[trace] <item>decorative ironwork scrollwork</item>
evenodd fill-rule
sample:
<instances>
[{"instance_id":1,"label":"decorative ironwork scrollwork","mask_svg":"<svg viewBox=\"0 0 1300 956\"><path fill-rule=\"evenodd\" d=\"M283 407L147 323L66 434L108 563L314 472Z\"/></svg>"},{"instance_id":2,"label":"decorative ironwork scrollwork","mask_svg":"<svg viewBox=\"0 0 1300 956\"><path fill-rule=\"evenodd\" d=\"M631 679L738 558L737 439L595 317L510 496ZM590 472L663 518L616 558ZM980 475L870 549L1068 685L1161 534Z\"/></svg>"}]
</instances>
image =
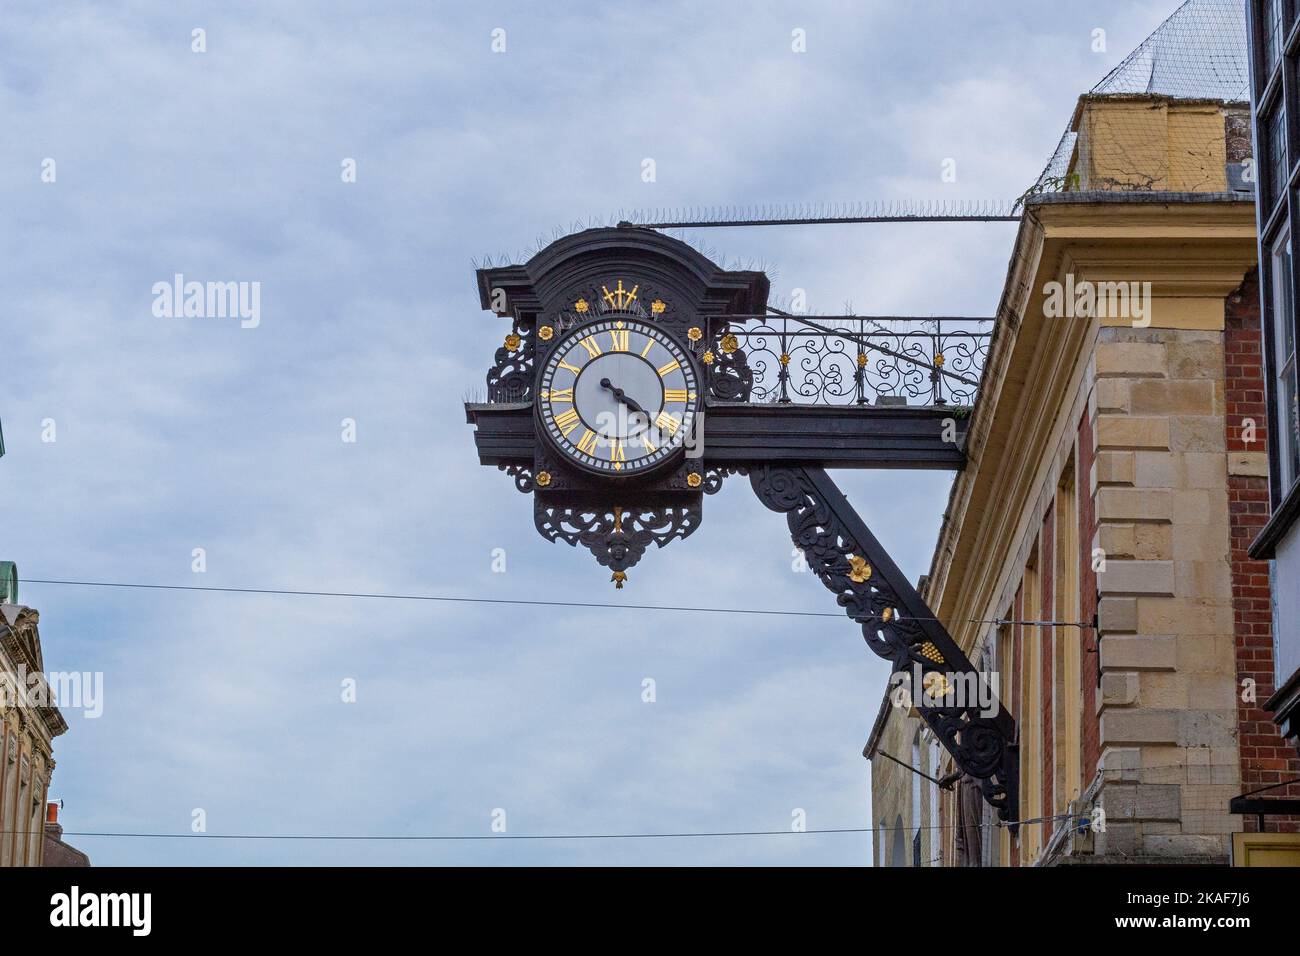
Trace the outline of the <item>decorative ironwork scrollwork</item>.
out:
<instances>
[{"instance_id":1,"label":"decorative ironwork scrollwork","mask_svg":"<svg viewBox=\"0 0 1300 956\"><path fill-rule=\"evenodd\" d=\"M512 324L512 330L506 337L503 345L496 350L493 365L487 373L488 399L491 403L527 402L532 400L534 376L535 341L533 318L521 319L517 317Z\"/></svg>"},{"instance_id":2,"label":"decorative ironwork scrollwork","mask_svg":"<svg viewBox=\"0 0 1300 956\"><path fill-rule=\"evenodd\" d=\"M699 496L677 503L627 507L553 502L539 494L534 501L535 528L548 540L565 542L587 548L600 564L613 572L611 579L619 589L627 579L627 570L637 564L651 544L663 548L673 540L689 536L701 524L702 512Z\"/></svg>"},{"instance_id":3,"label":"decorative ironwork scrollwork","mask_svg":"<svg viewBox=\"0 0 1300 956\"><path fill-rule=\"evenodd\" d=\"M521 463L517 464L507 464L503 463L496 466L514 479L517 490L526 494L534 491L536 484L531 465Z\"/></svg>"},{"instance_id":4,"label":"decorative ironwork scrollwork","mask_svg":"<svg viewBox=\"0 0 1300 956\"><path fill-rule=\"evenodd\" d=\"M738 467L717 466L719 467L709 467L704 470L701 490L705 494L713 495L720 491L725 477L732 474L747 474L747 469Z\"/></svg>"},{"instance_id":5,"label":"decorative ironwork scrollwork","mask_svg":"<svg viewBox=\"0 0 1300 956\"><path fill-rule=\"evenodd\" d=\"M809 568L836 597L848 616L860 625L864 639L873 652L892 663L895 672L917 668L922 675L937 674L950 683L956 675L969 674L982 679L964 653L934 616L822 469L764 466L750 471L751 484L759 500L771 510L785 514L794 544L802 550ZM994 717L986 716L978 700L947 698L940 707L917 703L919 713L952 755L958 767L978 781L984 796L1005 822L1016 820L1017 756L1014 749L1014 723L1000 704Z\"/></svg>"},{"instance_id":6,"label":"decorative ironwork scrollwork","mask_svg":"<svg viewBox=\"0 0 1300 956\"><path fill-rule=\"evenodd\" d=\"M708 393L717 400L742 402L750 401L754 385L754 370L749 367L745 350L740 347L738 337L724 324L714 334L708 347L700 352L700 359L704 363Z\"/></svg>"},{"instance_id":7,"label":"decorative ironwork scrollwork","mask_svg":"<svg viewBox=\"0 0 1300 956\"><path fill-rule=\"evenodd\" d=\"M754 326L735 323L725 330L736 336L736 355L746 371L742 398L726 373L725 355L714 348L712 352L719 365L719 372L710 374L711 395L722 400L828 405L871 404L891 400L914 404L972 405L989 346L990 333L976 323L935 319L888 327L872 319L837 318L832 325L817 328L798 318L772 317Z\"/></svg>"}]
</instances>

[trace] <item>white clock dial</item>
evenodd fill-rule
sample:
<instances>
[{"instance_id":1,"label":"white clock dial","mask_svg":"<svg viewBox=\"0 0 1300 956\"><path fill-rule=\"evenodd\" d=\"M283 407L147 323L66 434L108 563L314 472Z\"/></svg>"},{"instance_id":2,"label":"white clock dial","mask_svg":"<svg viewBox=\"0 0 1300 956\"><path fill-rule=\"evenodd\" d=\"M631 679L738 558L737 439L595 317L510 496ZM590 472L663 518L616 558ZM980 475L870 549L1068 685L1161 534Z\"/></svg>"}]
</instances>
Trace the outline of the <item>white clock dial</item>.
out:
<instances>
[{"instance_id":1,"label":"white clock dial","mask_svg":"<svg viewBox=\"0 0 1300 956\"><path fill-rule=\"evenodd\" d=\"M631 319L612 319L593 322L575 329L556 344L543 367L538 390L538 412L545 431L553 446L573 463L590 472L613 476L641 474L676 458L695 423L699 402L697 377L689 355L671 334L648 322Z\"/></svg>"}]
</instances>

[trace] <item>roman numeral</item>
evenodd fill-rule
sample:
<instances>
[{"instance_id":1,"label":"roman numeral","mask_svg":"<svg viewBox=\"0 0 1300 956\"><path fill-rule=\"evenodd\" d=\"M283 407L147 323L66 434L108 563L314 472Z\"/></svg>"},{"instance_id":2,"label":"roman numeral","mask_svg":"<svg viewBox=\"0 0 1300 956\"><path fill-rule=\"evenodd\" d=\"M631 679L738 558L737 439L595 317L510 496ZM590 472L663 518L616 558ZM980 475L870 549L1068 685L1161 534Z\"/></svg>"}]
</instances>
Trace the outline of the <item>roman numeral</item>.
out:
<instances>
[{"instance_id":1,"label":"roman numeral","mask_svg":"<svg viewBox=\"0 0 1300 956\"><path fill-rule=\"evenodd\" d=\"M655 343L655 339L648 339L646 345L641 354L641 358L646 358L649 352L653 347Z\"/></svg>"},{"instance_id":2,"label":"roman numeral","mask_svg":"<svg viewBox=\"0 0 1300 956\"><path fill-rule=\"evenodd\" d=\"M577 427L580 421L580 417L575 409L570 408L554 419L556 426L560 429L562 434L566 437Z\"/></svg>"},{"instance_id":3,"label":"roman numeral","mask_svg":"<svg viewBox=\"0 0 1300 956\"><path fill-rule=\"evenodd\" d=\"M648 453L653 454L658 448L653 444L648 431L642 434L642 440L647 452Z\"/></svg>"},{"instance_id":4,"label":"roman numeral","mask_svg":"<svg viewBox=\"0 0 1300 956\"><path fill-rule=\"evenodd\" d=\"M616 464L626 462L626 455L625 450L621 441L615 440L611 447L611 455L610 460Z\"/></svg>"},{"instance_id":5,"label":"roman numeral","mask_svg":"<svg viewBox=\"0 0 1300 956\"><path fill-rule=\"evenodd\" d=\"M686 389L673 389L664 389L664 402L678 402L685 403L688 399L688 393Z\"/></svg>"},{"instance_id":6,"label":"roman numeral","mask_svg":"<svg viewBox=\"0 0 1300 956\"><path fill-rule=\"evenodd\" d=\"M675 359L658 368L658 373L661 378L675 370L680 369L680 362L676 359Z\"/></svg>"},{"instance_id":7,"label":"roman numeral","mask_svg":"<svg viewBox=\"0 0 1300 956\"><path fill-rule=\"evenodd\" d=\"M569 364L565 361L562 360L558 362L558 367L566 369L576 375L580 373L581 369Z\"/></svg>"},{"instance_id":8,"label":"roman numeral","mask_svg":"<svg viewBox=\"0 0 1300 956\"><path fill-rule=\"evenodd\" d=\"M663 431L667 431L670 435L674 435L680 426L680 420L666 412L661 412L656 421L656 425Z\"/></svg>"},{"instance_id":9,"label":"roman numeral","mask_svg":"<svg viewBox=\"0 0 1300 956\"><path fill-rule=\"evenodd\" d=\"M588 428L577 444L578 451L588 454L594 454L596 449L598 440L596 434Z\"/></svg>"},{"instance_id":10,"label":"roman numeral","mask_svg":"<svg viewBox=\"0 0 1300 956\"><path fill-rule=\"evenodd\" d=\"M602 354L602 350L593 335L580 340L580 344L587 350L589 357L593 358Z\"/></svg>"},{"instance_id":11,"label":"roman numeral","mask_svg":"<svg viewBox=\"0 0 1300 956\"><path fill-rule=\"evenodd\" d=\"M573 387L565 389L551 389L548 394L548 398L551 403L564 402L572 403L573 399Z\"/></svg>"},{"instance_id":12,"label":"roman numeral","mask_svg":"<svg viewBox=\"0 0 1300 956\"><path fill-rule=\"evenodd\" d=\"M612 342L611 350L618 352L626 352L629 348L629 330L625 329L609 330Z\"/></svg>"}]
</instances>

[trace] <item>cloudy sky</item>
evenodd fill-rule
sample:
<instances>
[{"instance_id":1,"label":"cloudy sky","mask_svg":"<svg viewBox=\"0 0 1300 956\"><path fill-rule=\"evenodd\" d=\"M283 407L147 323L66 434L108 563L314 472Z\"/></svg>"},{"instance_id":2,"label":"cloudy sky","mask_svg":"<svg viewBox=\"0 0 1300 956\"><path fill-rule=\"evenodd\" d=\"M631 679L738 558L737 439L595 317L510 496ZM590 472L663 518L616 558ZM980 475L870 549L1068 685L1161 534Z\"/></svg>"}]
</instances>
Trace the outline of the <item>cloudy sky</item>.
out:
<instances>
[{"instance_id":1,"label":"cloudy sky","mask_svg":"<svg viewBox=\"0 0 1300 956\"><path fill-rule=\"evenodd\" d=\"M1075 101L1174 9L1174 2L589 3L539 10L526 3L9 3L0 24L0 198L4 311L0 558L17 561L23 578L834 611L833 599L810 576L793 573L784 521L761 507L741 478L707 501L704 525L692 538L646 556L619 593L587 554L538 537L528 501L501 472L478 467L460 403L482 380L506 328L478 307L471 258L518 256L556 228L646 207L774 202L1016 197L1034 180L1055 146ZM104 673L103 716L70 709L52 787L69 830L188 834L197 807L212 834L486 835L497 807L514 835L788 829L796 807L814 829L869 827L869 769L861 754L887 675L848 620L124 590L23 583L20 600L39 609L47 670ZM696 232L721 260L765 263L777 297L805 287L814 311L992 315L1015 231L1013 225L854 225ZM99 864L869 864L866 833L630 841L351 842L69 837ZM842 477L853 502L912 579L927 568L951 475L883 472ZM179 272L191 279L261 282L261 322L154 316L152 286ZM357 442L341 441L342 419L356 419ZM357 702L341 702L340 683L356 680ZM657 702L641 702L644 678L657 681ZM807 52L791 52L793 29L806 30ZM494 548L506 549L507 573L492 572ZM657 182L640 179L645 157L656 159ZM206 550L207 572L191 571L193 549ZM341 182L344 159L356 160L357 182ZM946 158L956 159L957 182L940 181ZM193 29L206 30L206 53L192 52Z\"/></svg>"}]
</instances>

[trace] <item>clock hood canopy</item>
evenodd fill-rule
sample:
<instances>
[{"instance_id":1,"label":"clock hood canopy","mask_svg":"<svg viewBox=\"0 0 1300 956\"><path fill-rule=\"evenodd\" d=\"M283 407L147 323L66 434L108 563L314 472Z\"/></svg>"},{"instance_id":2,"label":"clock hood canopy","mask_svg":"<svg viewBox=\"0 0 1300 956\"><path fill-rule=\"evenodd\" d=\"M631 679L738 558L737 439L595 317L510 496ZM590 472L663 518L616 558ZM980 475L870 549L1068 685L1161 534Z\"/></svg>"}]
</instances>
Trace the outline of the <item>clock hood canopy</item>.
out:
<instances>
[{"instance_id":1,"label":"clock hood canopy","mask_svg":"<svg viewBox=\"0 0 1300 956\"><path fill-rule=\"evenodd\" d=\"M603 286L612 289L619 278L638 285L635 302L648 308L655 300L664 304L660 319L671 324L678 316L761 315L766 309L770 282L762 271L723 269L690 245L655 230L625 224L589 229L560 238L535 254L526 264L476 270L482 308L519 320L542 313L553 314L569 309L577 299L594 294L593 306L600 309Z\"/></svg>"}]
</instances>

